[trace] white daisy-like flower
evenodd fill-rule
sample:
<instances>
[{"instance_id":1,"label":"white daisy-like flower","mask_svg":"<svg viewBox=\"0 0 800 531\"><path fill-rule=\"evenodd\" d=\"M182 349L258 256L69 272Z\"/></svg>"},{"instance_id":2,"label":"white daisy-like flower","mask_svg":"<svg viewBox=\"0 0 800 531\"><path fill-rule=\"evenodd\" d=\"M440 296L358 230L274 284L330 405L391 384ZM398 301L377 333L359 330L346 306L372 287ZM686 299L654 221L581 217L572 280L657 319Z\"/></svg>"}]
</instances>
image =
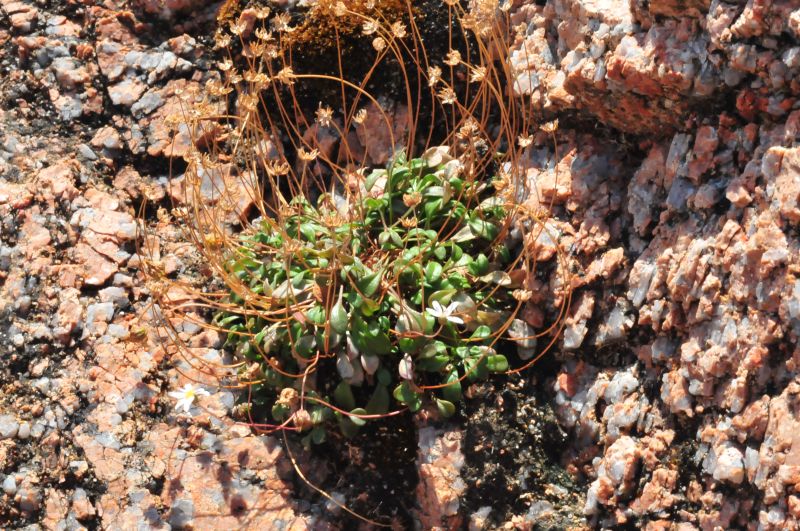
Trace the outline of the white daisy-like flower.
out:
<instances>
[{"instance_id":1,"label":"white daisy-like flower","mask_svg":"<svg viewBox=\"0 0 800 531\"><path fill-rule=\"evenodd\" d=\"M169 396L177 400L175 407L176 411L183 409L184 412L188 413L194 401L197 396L209 396L209 394L204 388L195 388L191 383L187 383L183 388L177 391L169 393Z\"/></svg>"},{"instance_id":2,"label":"white daisy-like flower","mask_svg":"<svg viewBox=\"0 0 800 531\"><path fill-rule=\"evenodd\" d=\"M430 315L438 319L442 319L457 324L464 324L464 320L454 314L457 308L457 302L451 302L447 307L443 307L438 301L433 301L430 307L425 310Z\"/></svg>"}]
</instances>

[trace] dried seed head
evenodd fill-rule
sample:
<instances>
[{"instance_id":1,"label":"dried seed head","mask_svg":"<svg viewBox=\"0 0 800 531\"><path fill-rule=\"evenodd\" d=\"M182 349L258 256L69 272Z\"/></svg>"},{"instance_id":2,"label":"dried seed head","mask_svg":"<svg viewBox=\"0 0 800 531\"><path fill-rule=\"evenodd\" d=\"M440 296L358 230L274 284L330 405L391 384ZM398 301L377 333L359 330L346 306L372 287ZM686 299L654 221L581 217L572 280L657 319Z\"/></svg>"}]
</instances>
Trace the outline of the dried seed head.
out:
<instances>
[{"instance_id":1,"label":"dried seed head","mask_svg":"<svg viewBox=\"0 0 800 531\"><path fill-rule=\"evenodd\" d=\"M358 110L356 114L354 115L353 120L356 124L363 124L367 117L367 110L364 108Z\"/></svg>"},{"instance_id":2,"label":"dried seed head","mask_svg":"<svg viewBox=\"0 0 800 531\"><path fill-rule=\"evenodd\" d=\"M262 41L266 42L272 40L272 32L264 28L257 28L254 33L256 38Z\"/></svg>"},{"instance_id":3,"label":"dried seed head","mask_svg":"<svg viewBox=\"0 0 800 531\"><path fill-rule=\"evenodd\" d=\"M443 87L437 95L440 100L442 104L449 105L456 103L456 95L452 88L448 87Z\"/></svg>"},{"instance_id":4,"label":"dried seed head","mask_svg":"<svg viewBox=\"0 0 800 531\"><path fill-rule=\"evenodd\" d=\"M558 130L559 123L557 119L554 120L541 125L540 127L541 131L545 132L546 133L553 133Z\"/></svg>"},{"instance_id":5,"label":"dried seed head","mask_svg":"<svg viewBox=\"0 0 800 531\"><path fill-rule=\"evenodd\" d=\"M231 33L237 36L239 36L244 32L247 27L247 23L243 21L238 23L235 23L232 21L229 26Z\"/></svg>"},{"instance_id":6,"label":"dried seed head","mask_svg":"<svg viewBox=\"0 0 800 531\"><path fill-rule=\"evenodd\" d=\"M287 66L281 69L275 77L278 81L288 86L290 86L294 84L295 75L292 68Z\"/></svg>"},{"instance_id":7,"label":"dried seed head","mask_svg":"<svg viewBox=\"0 0 800 531\"><path fill-rule=\"evenodd\" d=\"M519 147L524 149L525 148L531 145L533 141L533 137L530 135L520 135L518 138L518 143Z\"/></svg>"},{"instance_id":8,"label":"dried seed head","mask_svg":"<svg viewBox=\"0 0 800 531\"><path fill-rule=\"evenodd\" d=\"M299 395L296 389L290 388L283 388L276 402L278 404L282 405L291 409L294 409L299 401Z\"/></svg>"},{"instance_id":9,"label":"dried seed head","mask_svg":"<svg viewBox=\"0 0 800 531\"><path fill-rule=\"evenodd\" d=\"M526 302L531 299L532 295L532 291L528 290L521 289L517 289L512 292L512 297L516 300L522 302Z\"/></svg>"},{"instance_id":10,"label":"dried seed head","mask_svg":"<svg viewBox=\"0 0 800 531\"><path fill-rule=\"evenodd\" d=\"M320 126L325 127L331 127L331 125L333 114L333 110L328 106L323 107L320 102L318 108L316 112L316 121Z\"/></svg>"},{"instance_id":11,"label":"dried seed head","mask_svg":"<svg viewBox=\"0 0 800 531\"><path fill-rule=\"evenodd\" d=\"M432 88L436 86L437 84L441 82L441 76L442 72L440 67L436 66L428 67L428 86Z\"/></svg>"},{"instance_id":12,"label":"dried seed head","mask_svg":"<svg viewBox=\"0 0 800 531\"><path fill-rule=\"evenodd\" d=\"M475 67L471 72L470 79L470 83L482 82L485 78L487 70L485 66Z\"/></svg>"},{"instance_id":13,"label":"dried seed head","mask_svg":"<svg viewBox=\"0 0 800 531\"><path fill-rule=\"evenodd\" d=\"M229 47L231 43L231 39L230 35L219 32L215 37L215 48L220 49Z\"/></svg>"},{"instance_id":14,"label":"dried seed head","mask_svg":"<svg viewBox=\"0 0 800 531\"><path fill-rule=\"evenodd\" d=\"M301 147L297 149L297 157L306 162L310 162L316 159L319 155L319 150L315 148L309 151L305 150L305 149Z\"/></svg>"},{"instance_id":15,"label":"dried seed head","mask_svg":"<svg viewBox=\"0 0 800 531\"><path fill-rule=\"evenodd\" d=\"M479 123L472 117L468 117L463 124L456 133L456 137L462 140L470 138L479 133L480 127Z\"/></svg>"},{"instance_id":16,"label":"dried seed head","mask_svg":"<svg viewBox=\"0 0 800 531\"><path fill-rule=\"evenodd\" d=\"M450 50L446 56L444 63L450 66L457 66L461 61L461 53L457 50Z\"/></svg>"},{"instance_id":17,"label":"dried seed head","mask_svg":"<svg viewBox=\"0 0 800 531\"><path fill-rule=\"evenodd\" d=\"M290 33L294 31L294 27L290 26L291 16L287 13L281 13L272 18L272 24L275 29L280 32Z\"/></svg>"},{"instance_id":18,"label":"dried seed head","mask_svg":"<svg viewBox=\"0 0 800 531\"><path fill-rule=\"evenodd\" d=\"M418 223L418 219L414 216L410 216L412 217L404 217L400 219L400 222L403 227L408 228L413 228L417 227Z\"/></svg>"},{"instance_id":19,"label":"dried seed head","mask_svg":"<svg viewBox=\"0 0 800 531\"><path fill-rule=\"evenodd\" d=\"M377 32L380 26L377 21L373 20L367 20L362 26L362 35L371 35Z\"/></svg>"},{"instance_id":20,"label":"dried seed head","mask_svg":"<svg viewBox=\"0 0 800 531\"><path fill-rule=\"evenodd\" d=\"M380 52L384 50L386 46L386 44L385 40L381 37L377 37L373 39L372 44L373 48L377 51Z\"/></svg>"},{"instance_id":21,"label":"dried seed head","mask_svg":"<svg viewBox=\"0 0 800 531\"><path fill-rule=\"evenodd\" d=\"M400 39L404 38L408 34L405 25L401 22L396 22L391 26L393 37Z\"/></svg>"},{"instance_id":22,"label":"dried seed head","mask_svg":"<svg viewBox=\"0 0 800 531\"><path fill-rule=\"evenodd\" d=\"M403 202L406 207L412 208L418 205L422 200L422 195L417 191L410 194L403 194Z\"/></svg>"}]
</instances>

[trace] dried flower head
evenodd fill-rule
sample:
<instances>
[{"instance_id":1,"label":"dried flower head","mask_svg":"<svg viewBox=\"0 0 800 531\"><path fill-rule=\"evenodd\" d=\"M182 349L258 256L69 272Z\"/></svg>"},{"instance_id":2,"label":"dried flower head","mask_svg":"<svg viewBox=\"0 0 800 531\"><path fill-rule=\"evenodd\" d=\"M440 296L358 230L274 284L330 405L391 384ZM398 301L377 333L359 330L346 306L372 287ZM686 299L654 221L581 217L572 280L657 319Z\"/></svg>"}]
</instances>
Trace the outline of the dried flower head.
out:
<instances>
[{"instance_id":1,"label":"dried flower head","mask_svg":"<svg viewBox=\"0 0 800 531\"><path fill-rule=\"evenodd\" d=\"M264 28L259 28L255 30L254 34L256 38L262 41L267 42L272 40L272 32Z\"/></svg>"},{"instance_id":2,"label":"dried flower head","mask_svg":"<svg viewBox=\"0 0 800 531\"><path fill-rule=\"evenodd\" d=\"M531 145L533 141L533 137L530 135L520 135L517 140L519 147L524 149L525 148Z\"/></svg>"},{"instance_id":3,"label":"dried flower head","mask_svg":"<svg viewBox=\"0 0 800 531\"><path fill-rule=\"evenodd\" d=\"M437 94L438 98L439 98L442 104L449 105L456 103L456 95L453 89L449 87L443 87Z\"/></svg>"},{"instance_id":4,"label":"dried flower head","mask_svg":"<svg viewBox=\"0 0 800 531\"><path fill-rule=\"evenodd\" d=\"M319 155L319 150L315 148L308 151L301 147L297 149L297 154L298 158L306 162L310 162L316 159Z\"/></svg>"},{"instance_id":5,"label":"dried flower head","mask_svg":"<svg viewBox=\"0 0 800 531\"><path fill-rule=\"evenodd\" d=\"M294 84L295 75L292 68L288 66L281 69L275 77L278 81L288 86L290 86Z\"/></svg>"},{"instance_id":6,"label":"dried flower head","mask_svg":"<svg viewBox=\"0 0 800 531\"><path fill-rule=\"evenodd\" d=\"M450 66L457 66L461 61L461 53L457 50L450 50L447 54L445 58L444 63Z\"/></svg>"},{"instance_id":7,"label":"dried flower head","mask_svg":"<svg viewBox=\"0 0 800 531\"><path fill-rule=\"evenodd\" d=\"M478 134L480 127L479 123L474 118L470 116L465 120L464 124L460 127L456 133L456 137L462 140L468 139Z\"/></svg>"},{"instance_id":8,"label":"dried flower head","mask_svg":"<svg viewBox=\"0 0 800 531\"><path fill-rule=\"evenodd\" d=\"M332 108L326 105L324 108L320 102L315 114L316 116L316 121L320 126L325 127L331 127L333 112Z\"/></svg>"},{"instance_id":9,"label":"dried flower head","mask_svg":"<svg viewBox=\"0 0 800 531\"><path fill-rule=\"evenodd\" d=\"M232 20L229 26L230 30L233 35L240 36L247 28L247 24L244 20L235 24Z\"/></svg>"},{"instance_id":10,"label":"dried flower head","mask_svg":"<svg viewBox=\"0 0 800 531\"><path fill-rule=\"evenodd\" d=\"M441 82L441 78L442 72L440 66L430 66L427 71L428 77L428 86L431 88L435 87L437 84Z\"/></svg>"},{"instance_id":11,"label":"dried flower head","mask_svg":"<svg viewBox=\"0 0 800 531\"><path fill-rule=\"evenodd\" d=\"M400 39L404 38L407 34L407 30L405 25L401 22L394 22L391 27L392 33L394 37Z\"/></svg>"},{"instance_id":12,"label":"dried flower head","mask_svg":"<svg viewBox=\"0 0 800 531\"><path fill-rule=\"evenodd\" d=\"M366 120L367 116L367 110L364 108L360 108L356 113L353 118L353 121L357 124L361 125Z\"/></svg>"},{"instance_id":13,"label":"dried flower head","mask_svg":"<svg viewBox=\"0 0 800 531\"><path fill-rule=\"evenodd\" d=\"M295 28L290 25L291 20L291 16L287 13L278 13L272 20L272 25L276 31L281 32L289 33L293 32Z\"/></svg>"},{"instance_id":14,"label":"dried flower head","mask_svg":"<svg viewBox=\"0 0 800 531\"><path fill-rule=\"evenodd\" d=\"M551 134L558 130L559 123L557 119L546 123L540 126L541 131Z\"/></svg>"},{"instance_id":15,"label":"dried flower head","mask_svg":"<svg viewBox=\"0 0 800 531\"><path fill-rule=\"evenodd\" d=\"M230 35L219 32L215 37L215 48L220 49L228 48L231 43L231 39Z\"/></svg>"},{"instance_id":16,"label":"dried flower head","mask_svg":"<svg viewBox=\"0 0 800 531\"><path fill-rule=\"evenodd\" d=\"M403 227L408 229L417 227L418 223L417 217L413 216L409 216L411 217L404 217L400 219L400 223Z\"/></svg>"},{"instance_id":17,"label":"dried flower head","mask_svg":"<svg viewBox=\"0 0 800 531\"><path fill-rule=\"evenodd\" d=\"M472 69L470 76L470 82L475 83L483 81L485 78L487 70L485 66L480 66Z\"/></svg>"},{"instance_id":18,"label":"dried flower head","mask_svg":"<svg viewBox=\"0 0 800 531\"><path fill-rule=\"evenodd\" d=\"M417 191L410 194L403 194L403 202L406 207L412 208L418 205L422 200L422 195Z\"/></svg>"},{"instance_id":19,"label":"dried flower head","mask_svg":"<svg viewBox=\"0 0 800 531\"><path fill-rule=\"evenodd\" d=\"M516 300L520 302L526 302L530 300L532 296L532 291L528 290L521 289L517 289L512 292L512 297Z\"/></svg>"},{"instance_id":20,"label":"dried flower head","mask_svg":"<svg viewBox=\"0 0 800 531\"><path fill-rule=\"evenodd\" d=\"M377 21L371 19L367 21L362 25L362 34L366 36L371 35L377 32L380 26Z\"/></svg>"},{"instance_id":21,"label":"dried flower head","mask_svg":"<svg viewBox=\"0 0 800 531\"><path fill-rule=\"evenodd\" d=\"M385 40L381 37L377 37L373 39L372 44L373 48L377 51L380 52L384 50L386 46L386 44Z\"/></svg>"}]
</instances>

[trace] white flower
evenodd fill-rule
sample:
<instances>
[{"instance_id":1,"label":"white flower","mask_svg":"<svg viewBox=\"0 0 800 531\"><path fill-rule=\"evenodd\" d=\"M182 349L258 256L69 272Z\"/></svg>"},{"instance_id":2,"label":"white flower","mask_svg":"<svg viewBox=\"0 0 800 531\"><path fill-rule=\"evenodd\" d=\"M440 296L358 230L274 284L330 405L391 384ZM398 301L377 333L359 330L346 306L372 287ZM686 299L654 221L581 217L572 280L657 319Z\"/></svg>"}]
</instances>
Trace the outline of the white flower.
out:
<instances>
[{"instance_id":1,"label":"white flower","mask_svg":"<svg viewBox=\"0 0 800 531\"><path fill-rule=\"evenodd\" d=\"M433 301L430 307L426 310L428 314L438 319L443 319L456 324L464 324L463 318L453 315L457 308L457 302L452 302L445 308L437 301Z\"/></svg>"},{"instance_id":2,"label":"white flower","mask_svg":"<svg viewBox=\"0 0 800 531\"><path fill-rule=\"evenodd\" d=\"M188 413L192 404L197 396L209 396L209 393L205 390L201 388L195 388L191 383L187 383L183 388L175 392L170 392L169 396L176 399L177 401L175 408L177 410L183 409L184 412Z\"/></svg>"}]
</instances>

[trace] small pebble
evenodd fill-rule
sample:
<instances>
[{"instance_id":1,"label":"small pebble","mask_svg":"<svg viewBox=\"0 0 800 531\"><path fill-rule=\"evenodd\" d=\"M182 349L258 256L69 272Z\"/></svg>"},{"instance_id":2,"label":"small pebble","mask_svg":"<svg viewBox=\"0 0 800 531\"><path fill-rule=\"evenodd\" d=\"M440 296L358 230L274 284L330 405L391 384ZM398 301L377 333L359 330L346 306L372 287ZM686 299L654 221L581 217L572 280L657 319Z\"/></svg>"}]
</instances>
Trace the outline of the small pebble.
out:
<instances>
[{"instance_id":1,"label":"small pebble","mask_svg":"<svg viewBox=\"0 0 800 531\"><path fill-rule=\"evenodd\" d=\"M3 482L2 486L3 490L6 494L11 495L15 494L17 489L17 485L15 479L13 475L8 475Z\"/></svg>"},{"instance_id":2,"label":"small pebble","mask_svg":"<svg viewBox=\"0 0 800 531\"><path fill-rule=\"evenodd\" d=\"M45 428L45 424L41 422L36 422L31 429L31 434L34 438L38 439L39 438L44 434Z\"/></svg>"},{"instance_id":3,"label":"small pebble","mask_svg":"<svg viewBox=\"0 0 800 531\"><path fill-rule=\"evenodd\" d=\"M15 418L10 415L0 415L0 439L6 439L15 437L18 433L19 425Z\"/></svg>"},{"instance_id":4,"label":"small pebble","mask_svg":"<svg viewBox=\"0 0 800 531\"><path fill-rule=\"evenodd\" d=\"M22 440L25 440L29 438L31 434L31 426L29 422L24 422L20 424L17 435L17 437Z\"/></svg>"}]
</instances>

